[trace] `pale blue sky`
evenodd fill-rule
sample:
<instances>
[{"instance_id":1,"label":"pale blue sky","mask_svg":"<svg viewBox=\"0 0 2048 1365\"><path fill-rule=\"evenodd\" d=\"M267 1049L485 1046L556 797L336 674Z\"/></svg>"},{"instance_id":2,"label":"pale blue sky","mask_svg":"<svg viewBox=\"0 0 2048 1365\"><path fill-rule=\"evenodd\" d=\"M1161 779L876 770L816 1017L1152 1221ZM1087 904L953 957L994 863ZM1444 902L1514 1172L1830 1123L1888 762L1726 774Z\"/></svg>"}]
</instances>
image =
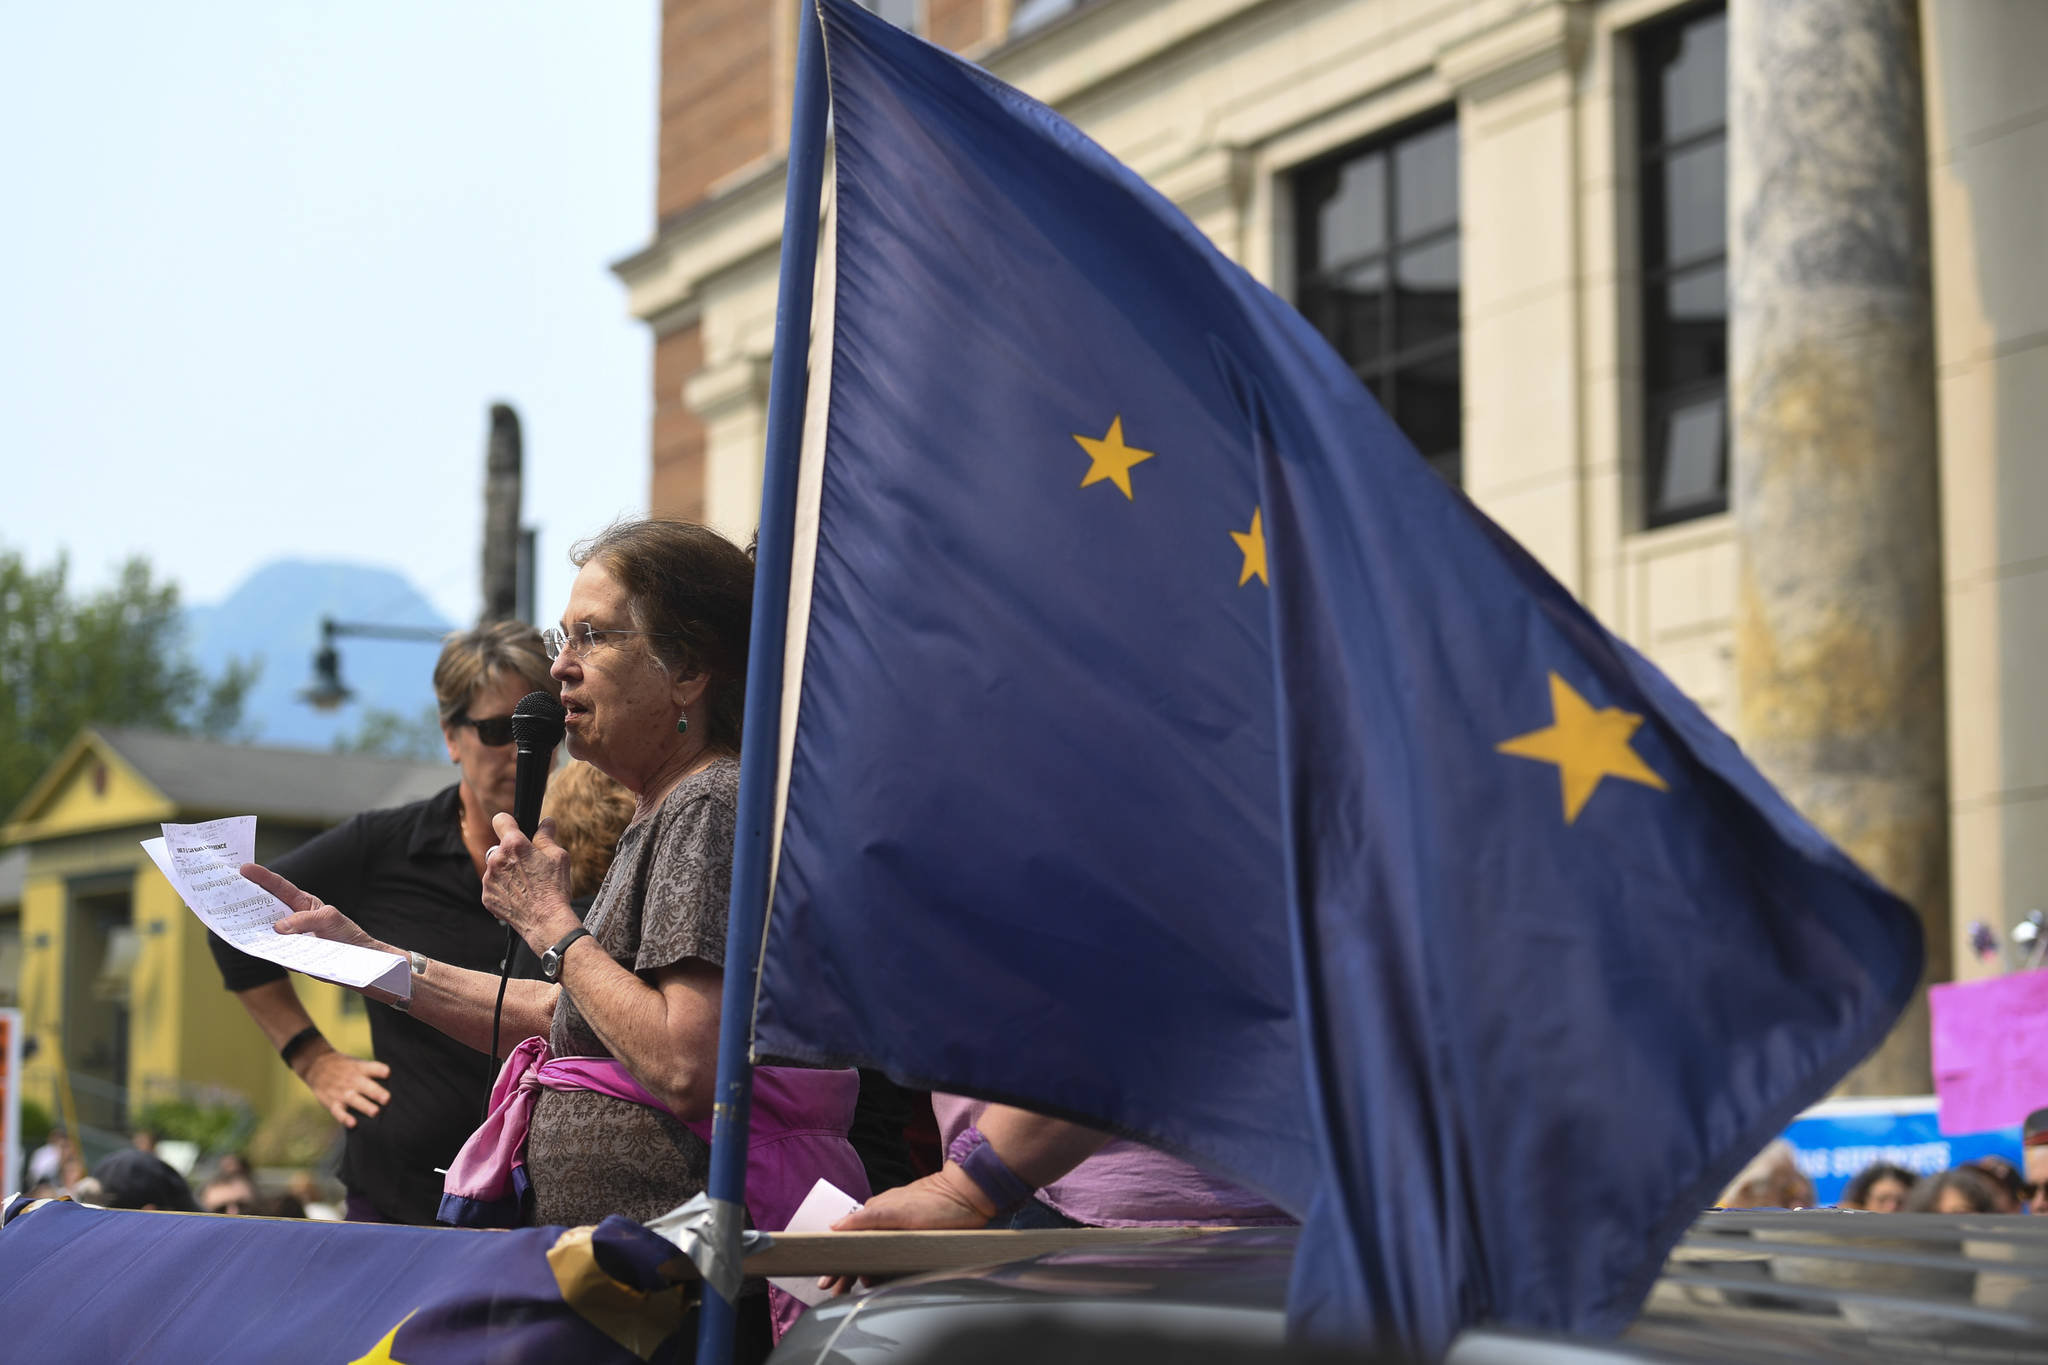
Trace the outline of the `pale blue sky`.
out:
<instances>
[{"instance_id":1,"label":"pale blue sky","mask_svg":"<svg viewBox=\"0 0 2048 1365\"><path fill-rule=\"evenodd\" d=\"M211 0L199 5L0 3L0 476L0 541L43 564L64 547L81 582L99 583L125 554L142 551L196 603L218 602L257 565L278 557L352 560L397 568L458 622L476 612L483 447L490 401L512 400L526 424L526 519L541 528L540 616L552 620L567 590L566 546L619 513L645 510L649 344L606 264L647 241L652 224L659 7L651 0L587 0L583 3Z\"/></svg>"}]
</instances>

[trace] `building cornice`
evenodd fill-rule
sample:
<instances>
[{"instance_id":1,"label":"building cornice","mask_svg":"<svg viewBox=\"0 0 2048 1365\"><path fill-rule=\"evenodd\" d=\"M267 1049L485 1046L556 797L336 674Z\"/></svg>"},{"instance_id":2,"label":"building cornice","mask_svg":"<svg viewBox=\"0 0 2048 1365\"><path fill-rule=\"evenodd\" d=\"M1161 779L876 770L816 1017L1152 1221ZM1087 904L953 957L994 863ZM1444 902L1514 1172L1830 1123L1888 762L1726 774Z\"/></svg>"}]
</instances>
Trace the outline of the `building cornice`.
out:
<instances>
[{"instance_id":1,"label":"building cornice","mask_svg":"<svg viewBox=\"0 0 2048 1365\"><path fill-rule=\"evenodd\" d=\"M653 242L612 264L612 271L626 287L628 312L661 334L694 321L703 285L719 274L777 247L782 233L785 158L779 156L758 162L717 187L713 196L662 223Z\"/></svg>"},{"instance_id":2,"label":"building cornice","mask_svg":"<svg viewBox=\"0 0 2048 1365\"><path fill-rule=\"evenodd\" d=\"M1585 51L1589 6L1581 0L1544 0L1536 5L1439 49L1436 65L1439 75L1465 99L1485 100L1548 75L1574 68Z\"/></svg>"}]
</instances>

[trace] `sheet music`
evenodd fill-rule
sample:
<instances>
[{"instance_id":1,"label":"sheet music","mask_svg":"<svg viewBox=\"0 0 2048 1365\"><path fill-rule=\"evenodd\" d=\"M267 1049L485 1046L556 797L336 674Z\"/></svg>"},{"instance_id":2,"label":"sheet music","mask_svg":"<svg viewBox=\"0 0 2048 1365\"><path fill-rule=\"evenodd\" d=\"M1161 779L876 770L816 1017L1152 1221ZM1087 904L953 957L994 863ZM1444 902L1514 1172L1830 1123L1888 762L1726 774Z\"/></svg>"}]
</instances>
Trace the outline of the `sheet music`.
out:
<instances>
[{"instance_id":1,"label":"sheet music","mask_svg":"<svg viewBox=\"0 0 2048 1365\"><path fill-rule=\"evenodd\" d=\"M256 824L255 816L237 816L191 825L163 824L163 837L142 841L142 846L196 916L229 943L244 952L316 978L359 989L384 1002L410 999L411 975L406 958L363 947L326 941L309 935L279 935L270 926L289 912L284 903L239 875L240 865L254 860Z\"/></svg>"}]
</instances>

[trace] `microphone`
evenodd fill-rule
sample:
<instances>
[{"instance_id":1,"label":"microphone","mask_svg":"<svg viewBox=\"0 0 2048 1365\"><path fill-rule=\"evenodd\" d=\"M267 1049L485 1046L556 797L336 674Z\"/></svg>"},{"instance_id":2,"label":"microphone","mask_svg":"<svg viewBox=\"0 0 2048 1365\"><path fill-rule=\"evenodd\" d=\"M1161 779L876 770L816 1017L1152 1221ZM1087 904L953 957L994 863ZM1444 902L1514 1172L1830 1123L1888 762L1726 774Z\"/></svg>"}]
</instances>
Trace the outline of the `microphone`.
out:
<instances>
[{"instance_id":1,"label":"microphone","mask_svg":"<svg viewBox=\"0 0 2048 1365\"><path fill-rule=\"evenodd\" d=\"M515 790L513 816L521 833L531 839L537 830L553 753L564 734L565 710L554 696L545 691L534 691L521 699L510 716L515 748ZM485 1111L488 1118L490 1093L499 1069L502 1010L517 943L516 932L508 922L491 1032L490 1069L487 1082Z\"/></svg>"},{"instance_id":2,"label":"microphone","mask_svg":"<svg viewBox=\"0 0 2048 1365\"><path fill-rule=\"evenodd\" d=\"M511 724L516 751L514 817L520 831L530 840L537 828L554 750L564 735L565 710L555 697L544 691L535 691L521 699L512 713Z\"/></svg>"}]
</instances>

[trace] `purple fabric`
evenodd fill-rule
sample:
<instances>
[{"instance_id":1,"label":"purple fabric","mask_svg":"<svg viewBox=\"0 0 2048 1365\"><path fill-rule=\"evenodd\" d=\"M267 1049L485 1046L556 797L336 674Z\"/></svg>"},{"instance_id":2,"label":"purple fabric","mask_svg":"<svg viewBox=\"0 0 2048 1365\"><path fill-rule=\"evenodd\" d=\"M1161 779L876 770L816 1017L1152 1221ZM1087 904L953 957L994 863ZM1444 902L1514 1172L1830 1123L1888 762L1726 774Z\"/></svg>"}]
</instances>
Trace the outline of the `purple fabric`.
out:
<instances>
[{"instance_id":1,"label":"purple fabric","mask_svg":"<svg viewBox=\"0 0 2048 1365\"><path fill-rule=\"evenodd\" d=\"M976 1127L970 1124L947 1144L946 1159L959 1165L996 1207L998 1217L1013 1213L1033 1200L1034 1190L1005 1163Z\"/></svg>"},{"instance_id":2,"label":"purple fabric","mask_svg":"<svg viewBox=\"0 0 2048 1365\"><path fill-rule=\"evenodd\" d=\"M1036 1198L1062 1214L1092 1227L1133 1227L1180 1225L1258 1226L1292 1224L1293 1219L1252 1192L1207 1175L1197 1168L1156 1149L1120 1138L1108 1144L1060 1179L1040 1188ZM955 1138L978 1121L987 1103L934 1091L931 1099L943 1142L949 1150Z\"/></svg>"}]
</instances>

